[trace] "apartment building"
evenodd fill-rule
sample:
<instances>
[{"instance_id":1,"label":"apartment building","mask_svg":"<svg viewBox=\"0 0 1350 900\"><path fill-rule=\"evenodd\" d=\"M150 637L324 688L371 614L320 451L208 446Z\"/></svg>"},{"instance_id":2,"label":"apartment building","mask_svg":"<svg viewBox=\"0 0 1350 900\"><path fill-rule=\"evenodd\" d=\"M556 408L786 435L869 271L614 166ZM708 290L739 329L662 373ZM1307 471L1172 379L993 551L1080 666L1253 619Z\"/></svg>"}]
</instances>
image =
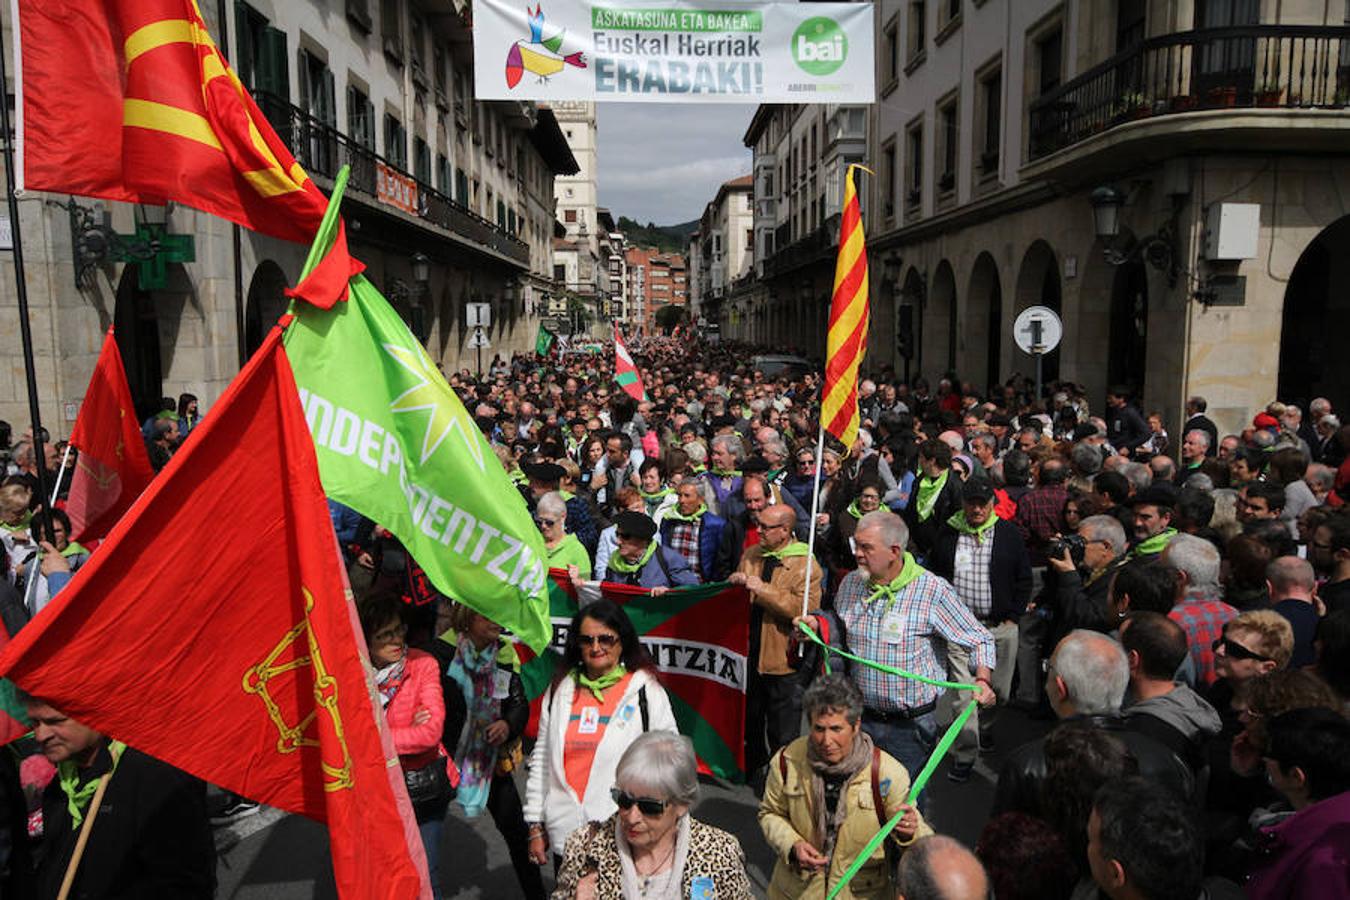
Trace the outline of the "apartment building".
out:
<instances>
[{"instance_id":1,"label":"apartment building","mask_svg":"<svg viewBox=\"0 0 1350 900\"><path fill-rule=\"evenodd\" d=\"M429 0L348 0L337 6L317 0L240 0L201 6L212 33L264 113L314 181L327 193L342 165L352 168L343 203L350 248L376 284L446 371L471 363L466 303L490 304L489 354L530 349L553 286L554 177L579 170L554 114L529 103L475 102L468 9ZM20 208L44 422L57 437L69 434L107 326L114 324L136 403L153 408L160 396L191 392L208 408L286 307L284 288L296 282L308 248L267 237L181 206L158 208L36 194ZM139 231L158 229L164 268L120 261L104 249ZM17 365L0 369L0 416L14 422L26 419L25 387ZM18 359L17 328L0 328L0 354ZM12 268L0 267L0 305L15 302Z\"/></svg>"},{"instance_id":2,"label":"apartment building","mask_svg":"<svg viewBox=\"0 0 1350 900\"><path fill-rule=\"evenodd\" d=\"M699 223L699 229L691 238L688 257L690 273L690 314L692 318L718 319L721 304L732 283L750 274L755 234L754 227L753 176L746 175L722 183L712 201L706 205Z\"/></svg>"},{"instance_id":3,"label":"apartment building","mask_svg":"<svg viewBox=\"0 0 1350 900\"><path fill-rule=\"evenodd\" d=\"M630 245L625 252L628 287L627 291L628 323L642 336L658 334L657 311L667 306L685 307L688 299L688 273L683 256Z\"/></svg>"},{"instance_id":4,"label":"apartment building","mask_svg":"<svg viewBox=\"0 0 1350 900\"><path fill-rule=\"evenodd\" d=\"M1350 323L1350 296L1331 288L1344 274L1350 241L1350 164L1343 152L1350 129L1350 34L1346 2L1239 0L985 0L880 0L875 4L879 93L866 153L878 176L865 182L873 313L867 367L935 377L950 370L981 388L1034 369L1034 359L1014 346L1013 318L1029 305L1048 305L1063 319L1063 341L1043 359L1046 377L1081 382L1099 409L1108 385L1126 385L1176 428L1187 396L1201 394L1222 430L1237 430L1275 396L1304 403L1318 395L1350 403L1350 361L1332 346Z\"/></svg>"}]
</instances>

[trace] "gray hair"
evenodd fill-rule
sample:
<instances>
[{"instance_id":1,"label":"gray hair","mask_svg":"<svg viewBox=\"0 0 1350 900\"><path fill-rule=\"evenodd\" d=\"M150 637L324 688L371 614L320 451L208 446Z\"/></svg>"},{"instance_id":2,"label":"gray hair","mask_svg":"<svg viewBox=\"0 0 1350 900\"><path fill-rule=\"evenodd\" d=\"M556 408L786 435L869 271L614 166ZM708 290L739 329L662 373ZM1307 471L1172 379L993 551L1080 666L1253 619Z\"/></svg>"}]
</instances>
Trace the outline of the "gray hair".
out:
<instances>
[{"instance_id":1,"label":"gray hair","mask_svg":"<svg viewBox=\"0 0 1350 900\"><path fill-rule=\"evenodd\" d=\"M1141 493L1149 487L1153 480L1153 472L1147 464L1135 462L1130 462L1120 467L1120 472L1132 486L1134 493Z\"/></svg>"},{"instance_id":2,"label":"gray hair","mask_svg":"<svg viewBox=\"0 0 1350 900\"><path fill-rule=\"evenodd\" d=\"M1070 455L1073 466L1080 472L1086 475L1092 475L1101 470L1103 461L1102 454L1096 447L1081 441L1073 445Z\"/></svg>"},{"instance_id":3,"label":"gray hair","mask_svg":"<svg viewBox=\"0 0 1350 900\"><path fill-rule=\"evenodd\" d=\"M699 788L696 759L691 740L684 735L666 731L653 731L639 735L623 754L616 767L615 783L620 786L645 788L659 794L675 804L691 806L698 800Z\"/></svg>"},{"instance_id":4,"label":"gray hair","mask_svg":"<svg viewBox=\"0 0 1350 900\"><path fill-rule=\"evenodd\" d=\"M1192 429L1186 433L1186 437L1192 438L1198 440L1204 448L1208 449L1211 444L1210 435L1206 431L1199 429Z\"/></svg>"},{"instance_id":5,"label":"gray hair","mask_svg":"<svg viewBox=\"0 0 1350 900\"><path fill-rule=\"evenodd\" d=\"M957 840L946 835L934 834L915 841L901 856L898 868L896 890L907 900L949 900L954 888L962 891L960 897L989 895L988 875L981 861L967 848ZM976 871L983 873L984 883L971 884L969 879L963 876ZM966 858L966 865L962 866L957 857Z\"/></svg>"},{"instance_id":6,"label":"gray hair","mask_svg":"<svg viewBox=\"0 0 1350 900\"><path fill-rule=\"evenodd\" d=\"M1335 484L1336 470L1324 464L1318 463L1313 463L1308 468L1305 474L1305 481L1311 481L1316 483L1325 491L1330 491Z\"/></svg>"},{"instance_id":7,"label":"gray hair","mask_svg":"<svg viewBox=\"0 0 1350 900\"><path fill-rule=\"evenodd\" d=\"M1128 541L1124 528L1118 519L1110 515L1095 515L1083 519L1079 525L1080 531L1086 531L1086 540L1103 541L1109 543L1115 556L1119 556L1125 552L1128 546Z\"/></svg>"},{"instance_id":8,"label":"gray hair","mask_svg":"<svg viewBox=\"0 0 1350 900\"><path fill-rule=\"evenodd\" d=\"M1214 484L1211 476L1203 472L1194 472L1186 478L1183 484L1183 488L1199 490L1207 493L1214 490Z\"/></svg>"},{"instance_id":9,"label":"gray hair","mask_svg":"<svg viewBox=\"0 0 1350 900\"><path fill-rule=\"evenodd\" d=\"M901 517L887 510L878 510L866 514L859 520L855 529L855 534L865 529L874 528L879 529L882 539L887 546L898 546L903 550L907 549L909 541L909 530Z\"/></svg>"},{"instance_id":10,"label":"gray hair","mask_svg":"<svg viewBox=\"0 0 1350 900\"><path fill-rule=\"evenodd\" d=\"M1328 413L1322 417L1322 421L1326 422L1328 427L1334 429L1339 428L1341 424L1340 419L1335 415L1331 413Z\"/></svg>"},{"instance_id":11,"label":"gray hair","mask_svg":"<svg viewBox=\"0 0 1350 900\"><path fill-rule=\"evenodd\" d=\"M1316 586L1316 577L1313 567L1306 559L1288 556L1275 558L1267 566L1265 575L1273 590L1272 595L1279 595L1296 588L1309 592ZM1284 598L1279 596L1272 596L1272 601L1277 601Z\"/></svg>"},{"instance_id":12,"label":"gray hair","mask_svg":"<svg viewBox=\"0 0 1350 900\"><path fill-rule=\"evenodd\" d=\"M836 673L832 673L818 677L803 694L802 705L808 724L821 715L832 712L843 714L850 725L857 723L863 711L863 699L859 690L849 677Z\"/></svg>"},{"instance_id":13,"label":"gray hair","mask_svg":"<svg viewBox=\"0 0 1350 900\"><path fill-rule=\"evenodd\" d=\"M1210 522L1210 527L1217 531L1226 543L1241 532L1241 524L1237 518L1238 491L1230 488L1221 488L1213 491L1212 495L1215 506Z\"/></svg>"},{"instance_id":14,"label":"gray hair","mask_svg":"<svg viewBox=\"0 0 1350 900\"><path fill-rule=\"evenodd\" d=\"M738 464L744 461L745 455L745 451L739 435L733 434L719 435L713 438L711 445L713 449L723 448L731 452Z\"/></svg>"},{"instance_id":15,"label":"gray hair","mask_svg":"<svg viewBox=\"0 0 1350 900\"><path fill-rule=\"evenodd\" d=\"M867 429L860 429L857 434L855 442L862 444L864 450L871 449L874 443L872 434Z\"/></svg>"},{"instance_id":16,"label":"gray hair","mask_svg":"<svg viewBox=\"0 0 1350 900\"><path fill-rule=\"evenodd\" d=\"M773 438L761 443L761 452L767 452L772 453L783 459L788 458L788 451L785 442L780 438Z\"/></svg>"},{"instance_id":17,"label":"gray hair","mask_svg":"<svg viewBox=\"0 0 1350 900\"><path fill-rule=\"evenodd\" d=\"M539 498L536 508L538 513L560 519L564 519L567 513L566 502L559 491L550 491Z\"/></svg>"},{"instance_id":18,"label":"gray hair","mask_svg":"<svg viewBox=\"0 0 1350 900\"><path fill-rule=\"evenodd\" d=\"M1263 428L1258 430L1252 435L1251 442L1258 449L1266 449L1274 446L1276 442L1276 435Z\"/></svg>"},{"instance_id":19,"label":"gray hair","mask_svg":"<svg viewBox=\"0 0 1350 900\"><path fill-rule=\"evenodd\" d=\"M1063 681L1068 697L1076 712L1088 715L1114 714L1120 709L1129 680L1129 667L1126 654L1118 642L1102 633L1077 628L1061 641L1053 655L1053 669Z\"/></svg>"},{"instance_id":20,"label":"gray hair","mask_svg":"<svg viewBox=\"0 0 1350 900\"><path fill-rule=\"evenodd\" d=\"M985 432L981 432L974 435L971 439L972 450L976 444L983 446L995 453L997 449L997 440L992 434Z\"/></svg>"},{"instance_id":21,"label":"gray hair","mask_svg":"<svg viewBox=\"0 0 1350 900\"><path fill-rule=\"evenodd\" d=\"M1166 561L1174 570L1186 574L1189 584L1196 587L1217 586L1220 568L1220 558L1218 550L1210 541L1188 534L1178 534L1171 539L1166 550Z\"/></svg>"},{"instance_id":22,"label":"gray hair","mask_svg":"<svg viewBox=\"0 0 1350 900\"><path fill-rule=\"evenodd\" d=\"M682 445L683 450L691 461L697 464L704 464L707 459L707 449L703 442L695 440Z\"/></svg>"}]
</instances>

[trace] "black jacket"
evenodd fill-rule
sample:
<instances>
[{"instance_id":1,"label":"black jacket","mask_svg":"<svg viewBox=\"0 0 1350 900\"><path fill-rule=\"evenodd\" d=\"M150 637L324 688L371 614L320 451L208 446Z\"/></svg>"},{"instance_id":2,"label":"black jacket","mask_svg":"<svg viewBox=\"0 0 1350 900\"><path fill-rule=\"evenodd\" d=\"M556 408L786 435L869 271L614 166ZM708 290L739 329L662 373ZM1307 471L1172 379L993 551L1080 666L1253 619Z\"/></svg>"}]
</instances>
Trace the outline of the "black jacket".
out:
<instances>
[{"instance_id":1,"label":"black jacket","mask_svg":"<svg viewBox=\"0 0 1350 900\"><path fill-rule=\"evenodd\" d=\"M438 637L428 649L437 660L441 676L441 683L446 712L442 735L442 744L453 753L468 718L467 702L464 697L459 683L446 675L448 667L457 654L457 645ZM529 717L530 707L519 671L498 660L497 670L510 672L509 685L506 697L501 700L500 713L502 719L508 724L508 734L500 746L508 747L522 736Z\"/></svg>"},{"instance_id":2,"label":"black jacket","mask_svg":"<svg viewBox=\"0 0 1350 900\"><path fill-rule=\"evenodd\" d=\"M1046 645L1054 647L1063 636L1076 629L1084 629L1109 634L1119 627L1120 622L1111 620L1107 607L1111 582L1115 573L1128 559L1122 556L1113 560L1099 576L1089 582L1076 570L1065 574L1049 569L1047 576L1053 575L1055 589L1052 607L1054 616L1051 639Z\"/></svg>"},{"instance_id":3,"label":"black jacket","mask_svg":"<svg viewBox=\"0 0 1350 900\"><path fill-rule=\"evenodd\" d=\"M1129 721L1119 716L1092 715L1075 717L1064 722L1059 727L1072 722L1085 723L1096 729L1104 730L1123 742L1138 762L1139 774L1172 791L1174 796L1190 804L1197 804L1195 779L1190 770L1171 750L1153 738L1131 729ZM1012 810L1034 816L1043 816L1040 795L1041 787L1047 775L1043 737L1022 745L1011 753L1000 770L991 817Z\"/></svg>"},{"instance_id":4,"label":"black jacket","mask_svg":"<svg viewBox=\"0 0 1350 900\"><path fill-rule=\"evenodd\" d=\"M1108 437L1111 444L1117 451L1127 448L1133 450L1146 442L1151 435L1151 431L1139 411L1131 405L1127 404L1119 408L1112 408L1107 411Z\"/></svg>"},{"instance_id":5,"label":"black jacket","mask_svg":"<svg viewBox=\"0 0 1350 900\"><path fill-rule=\"evenodd\" d=\"M202 781L129 747L123 752L103 799L69 897L104 900L112 898L211 898L215 893L216 854L205 806L205 785ZM39 900L56 898L78 837L58 778L52 778L43 797L44 836L37 875ZM82 775L81 783L101 777L111 766L111 755L104 749Z\"/></svg>"},{"instance_id":6,"label":"black jacket","mask_svg":"<svg viewBox=\"0 0 1350 900\"><path fill-rule=\"evenodd\" d=\"M961 500L962 481L953 472L948 478L934 505L932 515L922 523L918 519L917 500L920 475L915 478L909 501L902 517L910 530L910 551L917 557L926 558L932 551L939 532L945 528L947 520L962 507Z\"/></svg>"},{"instance_id":7,"label":"black jacket","mask_svg":"<svg viewBox=\"0 0 1350 900\"><path fill-rule=\"evenodd\" d=\"M992 595L992 604L989 619L995 623L1017 619L1024 612L1031 595L1032 579L1029 557L1019 531L1014 524L1001 519L993 527L989 572ZM955 557L959 535L951 526L944 524L936 539L927 567L933 572L949 581L953 581Z\"/></svg>"}]
</instances>

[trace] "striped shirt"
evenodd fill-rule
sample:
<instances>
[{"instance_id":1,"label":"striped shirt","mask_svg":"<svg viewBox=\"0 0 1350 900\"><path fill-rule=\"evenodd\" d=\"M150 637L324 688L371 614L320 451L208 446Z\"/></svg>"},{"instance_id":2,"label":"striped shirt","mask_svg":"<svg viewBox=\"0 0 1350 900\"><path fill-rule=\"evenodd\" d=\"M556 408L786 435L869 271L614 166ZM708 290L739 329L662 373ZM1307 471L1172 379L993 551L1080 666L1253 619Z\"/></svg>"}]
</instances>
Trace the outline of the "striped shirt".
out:
<instances>
[{"instance_id":1,"label":"striped shirt","mask_svg":"<svg viewBox=\"0 0 1350 900\"><path fill-rule=\"evenodd\" d=\"M996 655L994 637L981 625L947 581L926 571L905 587L892 602L883 597L869 603L865 600L874 590L864 570L856 570L843 579L835 598L835 609L844 627L847 649L858 656L936 680L948 680L948 643L971 652L971 671L979 667L995 668ZM865 708L890 713L907 711L935 701L942 689L908 678L903 678L851 663L849 673L862 694ZM896 624L888 627L887 620L896 616Z\"/></svg>"}]
</instances>

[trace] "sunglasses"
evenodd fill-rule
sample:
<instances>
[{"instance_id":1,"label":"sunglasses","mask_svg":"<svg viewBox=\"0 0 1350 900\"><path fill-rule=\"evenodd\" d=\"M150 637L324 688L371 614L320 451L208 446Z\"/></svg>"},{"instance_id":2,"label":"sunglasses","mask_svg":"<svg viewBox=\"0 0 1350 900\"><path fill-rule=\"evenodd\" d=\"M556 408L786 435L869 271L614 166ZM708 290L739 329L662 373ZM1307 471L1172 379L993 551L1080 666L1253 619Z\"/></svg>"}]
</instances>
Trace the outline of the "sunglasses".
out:
<instances>
[{"instance_id":1,"label":"sunglasses","mask_svg":"<svg viewBox=\"0 0 1350 900\"><path fill-rule=\"evenodd\" d=\"M613 647L619 643L619 637L611 633L603 633L605 634L593 635L578 634L578 643L582 646L592 646L597 645L607 648Z\"/></svg>"},{"instance_id":2,"label":"sunglasses","mask_svg":"<svg viewBox=\"0 0 1350 900\"><path fill-rule=\"evenodd\" d=\"M635 797L616 787L611 789L611 796L613 800L620 809L625 811L636 805L643 816L654 817L661 816L669 805L669 801L664 801L642 797Z\"/></svg>"},{"instance_id":3,"label":"sunglasses","mask_svg":"<svg viewBox=\"0 0 1350 900\"><path fill-rule=\"evenodd\" d=\"M1254 660L1262 662L1272 661L1270 657L1254 652L1233 640L1225 637L1217 639L1212 643L1212 650L1217 653L1222 646L1225 655L1236 660Z\"/></svg>"},{"instance_id":4,"label":"sunglasses","mask_svg":"<svg viewBox=\"0 0 1350 900\"><path fill-rule=\"evenodd\" d=\"M557 520L539 517L534 519L535 523L540 526L551 528L556 524Z\"/></svg>"}]
</instances>

